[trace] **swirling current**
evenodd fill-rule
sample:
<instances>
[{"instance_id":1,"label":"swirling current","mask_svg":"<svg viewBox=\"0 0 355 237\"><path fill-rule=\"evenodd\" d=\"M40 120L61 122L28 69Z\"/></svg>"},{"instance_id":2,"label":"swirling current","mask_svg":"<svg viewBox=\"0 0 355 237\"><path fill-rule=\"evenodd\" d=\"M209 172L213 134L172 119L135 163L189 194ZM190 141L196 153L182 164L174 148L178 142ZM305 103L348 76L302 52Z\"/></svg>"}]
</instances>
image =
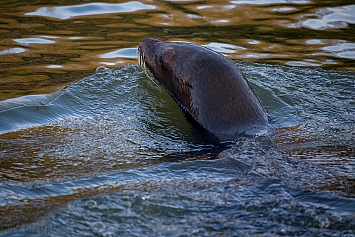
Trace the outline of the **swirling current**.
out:
<instances>
[{"instance_id":1,"label":"swirling current","mask_svg":"<svg viewBox=\"0 0 355 237\"><path fill-rule=\"evenodd\" d=\"M0 201L0 236L192 236L355 236L355 128L355 74L351 72L340 72L318 69L296 68L260 63L235 61L243 70L269 113L270 125L269 134L257 137L242 137L231 143L220 144L187 122L181 110L165 91L148 79L138 65L123 66L97 73L69 85L54 93L6 100L0 103L1 130Z\"/></svg>"}]
</instances>

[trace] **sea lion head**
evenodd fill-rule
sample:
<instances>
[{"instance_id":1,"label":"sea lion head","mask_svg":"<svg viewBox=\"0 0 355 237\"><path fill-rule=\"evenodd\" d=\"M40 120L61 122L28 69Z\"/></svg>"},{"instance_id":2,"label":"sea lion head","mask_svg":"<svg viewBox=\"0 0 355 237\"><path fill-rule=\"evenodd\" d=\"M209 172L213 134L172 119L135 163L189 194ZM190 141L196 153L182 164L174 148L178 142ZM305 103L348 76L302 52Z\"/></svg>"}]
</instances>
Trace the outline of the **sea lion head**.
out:
<instances>
[{"instance_id":1,"label":"sea lion head","mask_svg":"<svg viewBox=\"0 0 355 237\"><path fill-rule=\"evenodd\" d=\"M193 117L196 118L197 112L197 108L192 107L190 103L184 103L187 101L191 101L191 85L188 80L191 79L188 77L184 78L175 65L178 58L174 57L177 50L181 55L185 49L178 47L177 49L176 45L167 43L153 38L147 38L138 45L138 60L140 65L151 79L156 79L164 87L184 111L193 112Z\"/></svg>"}]
</instances>

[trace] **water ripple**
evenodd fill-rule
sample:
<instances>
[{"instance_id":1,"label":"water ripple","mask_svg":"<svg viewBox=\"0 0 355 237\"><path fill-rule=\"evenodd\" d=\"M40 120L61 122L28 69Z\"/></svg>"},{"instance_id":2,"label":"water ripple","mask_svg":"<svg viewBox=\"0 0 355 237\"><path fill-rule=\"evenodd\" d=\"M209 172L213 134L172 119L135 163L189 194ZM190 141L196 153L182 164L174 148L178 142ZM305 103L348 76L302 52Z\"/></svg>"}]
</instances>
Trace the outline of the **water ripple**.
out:
<instances>
[{"instance_id":1,"label":"water ripple","mask_svg":"<svg viewBox=\"0 0 355 237\"><path fill-rule=\"evenodd\" d=\"M27 13L24 15L35 16L41 16L62 19L62 20L77 17L89 15L107 14L116 13L134 12L136 11L148 9L153 9L157 8L153 5L144 4L136 1L130 2L117 4L97 3L92 3L80 5L72 6L45 7L40 8L36 11Z\"/></svg>"}]
</instances>

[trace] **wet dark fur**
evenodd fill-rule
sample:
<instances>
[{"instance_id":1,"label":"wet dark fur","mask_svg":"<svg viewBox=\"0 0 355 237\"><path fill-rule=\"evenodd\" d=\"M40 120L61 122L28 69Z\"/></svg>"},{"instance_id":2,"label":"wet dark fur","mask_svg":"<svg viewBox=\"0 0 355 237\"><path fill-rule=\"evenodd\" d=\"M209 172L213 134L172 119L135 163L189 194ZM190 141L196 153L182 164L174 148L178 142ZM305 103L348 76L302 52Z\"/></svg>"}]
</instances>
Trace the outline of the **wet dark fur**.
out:
<instances>
[{"instance_id":1,"label":"wet dark fur","mask_svg":"<svg viewBox=\"0 0 355 237\"><path fill-rule=\"evenodd\" d=\"M152 74L186 112L187 112L200 124L206 129L217 135L231 135L245 133L252 131L265 129L268 123L265 109L239 68L230 60L218 53L198 45L187 43L170 43L161 41L156 39L149 38L141 42L138 48L139 63L147 72Z\"/></svg>"}]
</instances>

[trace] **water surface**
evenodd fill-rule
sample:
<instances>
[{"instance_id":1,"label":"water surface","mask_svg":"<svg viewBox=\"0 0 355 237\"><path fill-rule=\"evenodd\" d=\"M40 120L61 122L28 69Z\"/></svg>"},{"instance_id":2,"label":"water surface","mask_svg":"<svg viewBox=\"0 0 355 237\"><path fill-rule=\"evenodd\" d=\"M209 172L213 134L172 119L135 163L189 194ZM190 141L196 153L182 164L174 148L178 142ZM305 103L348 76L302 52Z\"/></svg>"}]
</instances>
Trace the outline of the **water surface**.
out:
<instances>
[{"instance_id":1,"label":"water surface","mask_svg":"<svg viewBox=\"0 0 355 237\"><path fill-rule=\"evenodd\" d=\"M353 233L355 208L354 117L355 110L353 98L355 90L351 85L354 79L354 73L295 68L248 62L237 62L249 77L270 114L271 122L270 134L254 138L240 138L232 144L219 144L205 138L188 123L180 109L167 93L147 78L137 65L125 66L99 73L83 79L56 94L38 96L31 100L25 97L24 105L1 111L4 131L1 137L1 184L2 226L4 235L41 229L33 235L46 233L54 236L75 235L161 235L194 233L198 235L232 235L246 233L253 235L265 233L296 235ZM324 101L324 97L331 98L331 103Z\"/></svg>"},{"instance_id":2,"label":"water surface","mask_svg":"<svg viewBox=\"0 0 355 237\"><path fill-rule=\"evenodd\" d=\"M60 87L89 75L100 65L114 68L123 64L135 63L135 48L145 37L154 37L164 40L183 40L210 46L232 59L274 63L283 65L354 71L355 48L354 27L355 18L353 13L355 5L352 1L242 1L166 1L125 1L63 1L59 4L55 1L40 2L11 0L0 3L0 100L31 94L39 94L53 92Z\"/></svg>"},{"instance_id":3,"label":"water surface","mask_svg":"<svg viewBox=\"0 0 355 237\"><path fill-rule=\"evenodd\" d=\"M355 236L355 119L354 24L353 3L344 1L340 3L324 1L271 1L225 1L220 3L193 1L90 2L86 1L38 2L8 1L1 6L0 74L0 236L168 236ZM195 127L187 121L180 109L166 92L146 77L136 63L136 47L143 38L152 36L166 40L181 40L199 43L225 54L241 67L268 111L270 122L269 133L258 137L241 137L232 143L219 143L205 131ZM95 73L95 69L102 65L112 69Z\"/></svg>"}]
</instances>

